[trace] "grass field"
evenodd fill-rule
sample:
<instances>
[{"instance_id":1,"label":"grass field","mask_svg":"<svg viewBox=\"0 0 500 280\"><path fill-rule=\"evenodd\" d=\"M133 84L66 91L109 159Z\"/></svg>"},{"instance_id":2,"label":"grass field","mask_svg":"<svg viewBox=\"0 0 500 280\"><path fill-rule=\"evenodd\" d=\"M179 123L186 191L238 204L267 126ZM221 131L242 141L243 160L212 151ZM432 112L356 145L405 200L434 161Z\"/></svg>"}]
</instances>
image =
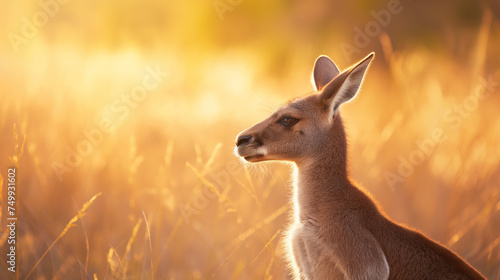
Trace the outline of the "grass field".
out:
<instances>
[{"instance_id":1,"label":"grass field","mask_svg":"<svg viewBox=\"0 0 500 280\"><path fill-rule=\"evenodd\" d=\"M233 155L235 135L260 120L289 99L311 92L310 73L315 57L327 53L343 69L375 49L376 57L358 97L341 108L349 138L351 176L373 194L390 218L420 230L455 251L490 279L500 279L500 119L497 112L500 105L500 25L497 15L487 5L478 7L478 14L443 39L421 37L421 45L403 37L406 20L401 14L354 56L344 56L338 42L352 42L355 36L332 23L318 31L329 17L323 10L281 3L268 6L244 1L221 18L210 2L195 7L190 0L173 11L172 4L150 1L142 5L132 1L123 4L124 13L115 13L113 4L69 2L26 42L15 47L7 39L0 47L0 172L1 178L0 279L288 279L282 240L290 218L291 166L280 162L246 166ZM8 272L8 167L17 169L17 243L16 273ZM41 7L27 3L21 4L6 3L1 34L22 33L22 15L34 15ZM370 23L370 10L386 9L381 0L378 7L360 5L356 18L344 23L350 28ZM401 10L411 19L423 6L411 11ZM331 7L319 0L318 7Z\"/></svg>"}]
</instances>

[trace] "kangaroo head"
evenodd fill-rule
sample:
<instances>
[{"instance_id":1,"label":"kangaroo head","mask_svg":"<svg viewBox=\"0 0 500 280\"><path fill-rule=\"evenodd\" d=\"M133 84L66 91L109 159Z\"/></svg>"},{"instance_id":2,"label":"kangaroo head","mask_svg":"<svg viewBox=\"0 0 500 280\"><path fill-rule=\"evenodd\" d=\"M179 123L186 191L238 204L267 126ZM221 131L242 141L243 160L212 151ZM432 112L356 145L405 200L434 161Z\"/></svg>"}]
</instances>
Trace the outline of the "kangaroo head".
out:
<instances>
[{"instance_id":1,"label":"kangaroo head","mask_svg":"<svg viewBox=\"0 0 500 280\"><path fill-rule=\"evenodd\" d=\"M365 73L375 53L372 53L355 65L341 73L331 59L325 56L320 56L316 61L313 69L312 78L315 92L302 98L296 98L280 108L263 121L243 131L237 135L235 153L249 162L255 162L271 160L284 160L298 162L332 151L325 151L325 143L334 141L344 145L345 150L345 137L342 125L339 119L339 106L353 98L359 90Z\"/></svg>"}]
</instances>

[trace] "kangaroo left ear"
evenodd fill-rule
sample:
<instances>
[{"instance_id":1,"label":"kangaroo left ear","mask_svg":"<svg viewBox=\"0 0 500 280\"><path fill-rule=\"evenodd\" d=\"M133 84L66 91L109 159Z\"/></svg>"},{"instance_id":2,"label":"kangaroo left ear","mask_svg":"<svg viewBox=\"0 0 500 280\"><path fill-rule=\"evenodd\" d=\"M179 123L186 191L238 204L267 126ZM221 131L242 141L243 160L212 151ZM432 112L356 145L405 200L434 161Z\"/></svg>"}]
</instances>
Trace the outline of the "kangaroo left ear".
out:
<instances>
[{"instance_id":1,"label":"kangaroo left ear","mask_svg":"<svg viewBox=\"0 0 500 280\"><path fill-rule=\"evenodd\" d=\"M312 74L312 80L313 86L316 91L320 91L320 90L337 76L340 72L335 63L328 57L323 55L319 57L315 62Z\"/></svg>"},{"instance_id":2,"label":"kangaroo left ear","mask_svg":"<svg viewBox=\"0 0 500 280\"><path fill-rule=\"evenodd\" d=\"M320 95L321 98L329 108L330 116L330 121L336 112L337 112L340 105L352 99L359 91L367 69L375 54L372 51L368 56L352 67L338 75L321 90Z\"/></svg>"}]
</instances>

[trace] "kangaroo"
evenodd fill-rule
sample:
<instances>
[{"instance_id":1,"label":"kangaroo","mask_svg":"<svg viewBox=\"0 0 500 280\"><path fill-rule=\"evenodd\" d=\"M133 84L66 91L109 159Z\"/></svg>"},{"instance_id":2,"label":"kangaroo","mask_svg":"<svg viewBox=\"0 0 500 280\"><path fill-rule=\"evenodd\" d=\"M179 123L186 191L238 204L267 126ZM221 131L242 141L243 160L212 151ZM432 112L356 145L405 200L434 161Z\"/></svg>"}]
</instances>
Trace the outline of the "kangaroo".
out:
<instances>
[{"instance_id":1,"label":"kangaroo","mask_svg":"<svg viewBox=\"0 0 500 280\"><path fill-rule=\"evenodd\" d=\"M430 279L485 279L481 274L455 253L419 232L393 222L380 210L372 198L349 178L346 164L347 156L346 134L338 107L356 97L368 67L375 56L371 53L357 64L341 72L330 58L321 55L315 62L312 75L315 92L302 98L296 98L279 109L266 119L242 132L236 138L236 155L251 163L271 160L290 161L296 165L293 194L294 221L286 236L291 273L294 279L347 279L351 280L399 279Z\"/></svg>"}]
</instances>

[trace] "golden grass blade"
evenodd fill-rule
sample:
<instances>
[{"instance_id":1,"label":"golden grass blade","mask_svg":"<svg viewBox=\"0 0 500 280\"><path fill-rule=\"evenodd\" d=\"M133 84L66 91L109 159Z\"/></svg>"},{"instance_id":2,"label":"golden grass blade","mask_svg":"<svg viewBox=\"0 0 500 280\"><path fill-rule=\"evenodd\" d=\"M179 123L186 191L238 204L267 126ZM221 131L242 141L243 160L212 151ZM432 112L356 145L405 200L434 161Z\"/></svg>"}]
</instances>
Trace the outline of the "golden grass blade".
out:
<instances>
[{"instance_id":1,"label":"golden grass blade","mask_svg":"<svg viewBox=\"0 0 500 280\"><path fill-rule=\"evenodd\" d=\"M144 211L142 211L142 212L146 226L147 233L149 246L150 257L151 279L154 279L154 273L153 256L152 245L151 240L151 236L149 224L145 215Z\"/></svg>"},{"instance_id":2,"label":"golden grass blade","mask_svg":"<svg viewBox=\"0 0 500 280\"><path fill-rule=\"evenodd\" d=\"M163 249L166 250L169 246L171 242L172 242L175 235L179 228L182 223L182 218L179 218L176 223L174 227L168 237Z\"/></svg>"},{"instance_id":3,"label":"golden grass blade","mask_svg":"<svg viewBox=\"0 0 500 280\"><path fill-rule=\"evenodd\" d=\"M88 271L88 266L90 254L90 248L88 236L87 230L83 221L84 220L80 220L80 222L82 225L83 230L85 238L86 245L86 249L85 266L85 275L87 275Z\"/></svg>"},{"instance_id":4,"label":"golden grass blade","mask_svg":"<svg viewBox=\"0 0 500 280\"><path fill-rule=\"evenodd\" d=\"M449 247L451 247L457 242L469 231L473 228L481 221L480 217L489 217L489 212L490 214L498 201L500 194L499 192L495 192L491 197L490 199L485 205L481 211L477 216L478 218L475 219L471 219L469 223L464 226L462 226L460 231L453 235L450 239L446 244Z\"/></svg>"},{"instance_id":5,"label":"golden grass blade","mask_svg":"<svg viewBox=\"0 0 500 280\"><path fill-rule=\"evenodd\" d=\"M490 31L492 23L492 13L489 8L485 8L484 10L480 28L479 29L479 33L478 35L476 48L474 56L473 74L475 78L482 75L486 59L487 53L488 42L490 34Z\"/></svg>"},{"instance_id":6,"label":"golden grass blade","mask_svg":"<svg viewBox=\"0 0 500 280\"><path fill-rule=\"evenodd\" d=\"M391 39L387 33L382 31L378 38L382 47L383 54L385 59L387 62L391 61L393 50Z\"/></svg>"},{"instance_id":7,"label":"golden grass blade","mask_svg":"<svg viewBox=\"0 0 500 280\"><path fill-rule=\"evenodd\" d=\"M88 271L88 267L90 252L90 247L89 243L87 230L84 222L80 218L79 222L80 222L84 233L86 246L86 250L85 265L84 270L86 276ZM75 208L78 209L75 201L73 200L74 205L75 203Z\"/></svg>"},{"instance_id":8,"label":"golden grass blade","mask_svg":"<svg viewBox=\"0 0 500 280\"><path fill-rule=\"evenodd\" d=\"M261 203L259 199L254 185L250 174L247 168L244 169L246 179L247 179L249 186L248 191L250 194L255 200L259 208L261 207ZM243 183L239 183L246 189L247 189L245 185Z\"/></svg>"},{"instance_id":9,"label":"golden grass blade","mask_svg":"<svg viewBox=\"0 0 500 280\"><path fill-rule=\"evenodd\" d=\"M253 227L246 231L242 234L240 234L238 239L231 243L236 245L234 245L231 251L212 274L210 279L214 279L217 273L235 252L239 249L246 239L254 233L263 226L271 222L282 214L288 209L288 205L284 205ZM263 250L267 248L272 242L271 241L276 237L280 230L277 232L266 245Z\"/></svg>"},{"instance_id":10,"label":"golden grass blade","mask_svg":"<svg viewBox=\"0 0 500 280\"><path fill-rule=\"evenodd\" d=\"M20 146L19 143L19 135L16 124L14 123L13 127L13 131L15 150L15 154L11 157L9 157L10 161L18 168L19 168L19 161L23 154L24 150L24 146L26 138L26 134L23 134L23 140Z\"/></svg>"},{"instance_id":11,"label":"golden grass blade","mask_svg":"<svg viewBox=\"0 0 500 280\"><path fill-rule=\"evenodd\" d=\"M288 206L289 205L285 204L251 228L247 230L243 233L238 236L238 238L233 241L229 246L233 248L231 251L224 259L217 268L212 274L210 279L214 279L217 273L235 252L240 248L244 241L258 230L264 226L268 224L288 210ZM266 246L264 249L268 248ZM272 243L267 242L270 244Z\"/></svg>"},{"instance_id":12,"label":"golden grass blade","mask_svg":"<svg viewBox=\"0 0 500 280\"><path fill-rule=\"evenodd\" d=\"M239 234L237 238L231 242L230 247L233 247L240 242L245 240L256 232L265 225L267 225L287 211L289 207L288 204L285 204L279 208L272 213L261 221L256 224L252 227L248 229L244 232L240 234Z\"/></svg>"},{"instance_id":13,"label":"golden grass blade","mask_svg":"<svg viewBox=\"0 0 500 280\"><path fill-rule=\"evenodd\" d=\"M215 270L212 274L210 278L210 279L214 279L216 275L218 272L229 259L241 246L243 243L244 242L240 242L237 246L233 248L233 249L224 259Z\"/></svg>"},{"instance_id":14,"label":"golden grass blade","mask_svg":"<svg viewBox=\"0 0 500 280\"><path fill-rule=\"evenodd\" d=\"M253 190L248 187L242 182L240 180L236 180L238 184L240 184L241 187L254 199L255 199L256 203L260 206L260 203L256 195Z\"/></svg>"},{"instance_id":15,"label":"golden grass blade","mask_svg":"<svg viewBox=\"0 0 500 280\"><path fill-rule=\"evenodd\" d=\"M111 271L111 272L114 278L118 278L119 269L121 269L122 265L121 261L119 258L118 254L113 246L112 245L108 251L107 257L107 261L110 267ZM115 260L116 258L116 262Z\"/></svg>"},{"instance_id":16,"label":"golden grass blade","mask_svg":"<svg viewBox=\"0 0 500 280\"><path fill-rule=\"evenodd\" d=\"M127 243L125 252L122 258L121 264L122 263L123 264L122 279L127 279L126 275L128 268L129 260L128 256L131 250L132 245L136 237L138 231L142 223L142 219L138 219L138 220L134 228L131 236Z\"/></svg>"},{"instance_id":17,"label":"golden grass blade","mask_svg":"<svg viewBox=\"0 0 500 280\"><path fill-rule=\"evenodd\" d=\"M35 264L25 278L26 279L30 278L29 277L42 260L48 253L53 247L69 230L69 229L73 227L77 221L81 219L85 214L85 212L92 204L96 198L102 194L103 193L99 193L95 195L90 199L90 200L86 202L77 214L70 220L61 233L53 242L42 255Z\"/></svg>"},{"instance_id":18,"label":"golden grass blade","mask_svg":"<svg viewBox=\"0 0 500 280\"><path fill-rule=\"evenodd\" d=\"M494 248L500 245L500 237L498 237L485 248L484 250L477 254L477 257L478 259L483 257L487 255L487 254L491 254Z\"/></svg>"},{"instance_id":19,"label":"golden grass blade","mask_svg":"<svg viewBox=\"0 0 500 280\"><path fill-rule=\"evenodd\" d=\"M229 191L231 190L232 186L233 185L227 185L224 189L223 194L222 192L222 197L227 198L228 198ZM227 213L231 212L235 212L238 210L236 209L234 204L231 205L234 207L227 207L226 210Z\"/></svg>"},{"instance_id":20,"label":"golden grass blade","mask_svg":"<svg viewBox=\"0 0 500 280\"><path fill-rule=\"evenodd\" d=\"M273 266L275 262L275 257L273 253L271 256L271 259L267 267L264 275L264 279L272 279L272 275L270 275L271 271L271 269Z\"/></svg>"},{"instance_id":21,"label":"golden grass blade","mask_svg":"<svg viewBox=\"0 0 500 280\"><path fill-rule=\"evenodd\" d=\"M265 201L266 201L269 196L273 190L276 185L277 187L278 180L273 176L271 180L266 184L266 187L261 194L262 200Z\"/></svg>"},{"instance_id":22,"label":"golden grass blade","mask_svg":"<svg viewBox=\"0 0 500 280\"><path fill-rule=\"evenodd\" d=\"M205 164L202 170L201 174L203 174L203 175L207 174L210 169L214 163L217 155L222 146L222 143L218 143L213 150L211 155Z\"/></svg>"},{"instance_id":23,"label":"golden grass blade","mask_svg":"<svg viewBox=\"0 0 500 280\"><path fill-rule=\"evenodd\" d=\"M225 201L229 203L233 208L236 208L234 203L226 196L220 193L218 189L210 182L193 166L188 162L186 162L186 165L191 169L192 169L196 176L201 180L203 184L210 188L217 196L219 198L219 202Z\"/></svg>"},{"instance_id":24,"label":"golden grass blade","mask_svg":"<svg viewBox=\"0 0 500 280\"><path fill-rule=\"evenodd\" d=\"M179 218L178 218L172 230L168 236L164 246L163 247L160 251L161 253L166 252L173 240L177 232L182 224L183 218L181 217ZM155 267L158 268L159 267L159 263L161 259L161 255L159 256L158 256L156 261L155 263Z\"/></svg>"},{"instance_id":25,"label":"golden grass blade","mask_svg":"<svg viewBox=\"0 0 500 280\"><path fill-rule=\"evenodd\" d=\"M195 145L196 158L196 162L199 164L201 164L203 160L202 155L201 148L199 144L197 142Z\"/></svg>"},{"instance_id":26,"label":"golden grass blade","mask_svg":"<svg viewBox=\"0 0 500 280\"><path fill-rule=\"evenodd\" d=\"M35 143L29 143L28 148L28 152L33 161L33 163L37 176L39 179L41 186L46 187L47 187L47 179L44 173L41 168L40 157L39 158L37 147Z\"/></svg>"},{"instance_id":27,"label":"golden grass blade","mask_svg":"<svg viewBox=\"0 0 500 280\"><path fill-rule=\"evenodd\" d=\"M256 193L256 191L250 174L248 170L249 169L244 169L245 175L246 178L249 184L250 188L255 195ZM263 164L262 166L264 166Z\"/></svg>"},{"instance_id":28,"label":"golden grass blade","mask_svg":"<svg viewBox=\"0 0 500 280\"><path fill-rule=\"evenodd\" d=\"M257 255L251 262L248 266L245 273L246 274L253 265L261 255L264 251L265 250L269 247L276 237L277 237L281 230L279 228L276 232L265 245Z\"/></svg>"},{"instance_id":29,"label":"golden grass blade","mask_svg":"<svg viewBox=\"0 0 500 280\"><path fill-rule=\"evenodd\" d=\"M207 180L204 177L195 167L188 162L186 162L187 167L189 167L196 175L202 182L204 184L210 188L221 200L222 196L221 194L215 186Z\"/></svg>"}]
</instances>

